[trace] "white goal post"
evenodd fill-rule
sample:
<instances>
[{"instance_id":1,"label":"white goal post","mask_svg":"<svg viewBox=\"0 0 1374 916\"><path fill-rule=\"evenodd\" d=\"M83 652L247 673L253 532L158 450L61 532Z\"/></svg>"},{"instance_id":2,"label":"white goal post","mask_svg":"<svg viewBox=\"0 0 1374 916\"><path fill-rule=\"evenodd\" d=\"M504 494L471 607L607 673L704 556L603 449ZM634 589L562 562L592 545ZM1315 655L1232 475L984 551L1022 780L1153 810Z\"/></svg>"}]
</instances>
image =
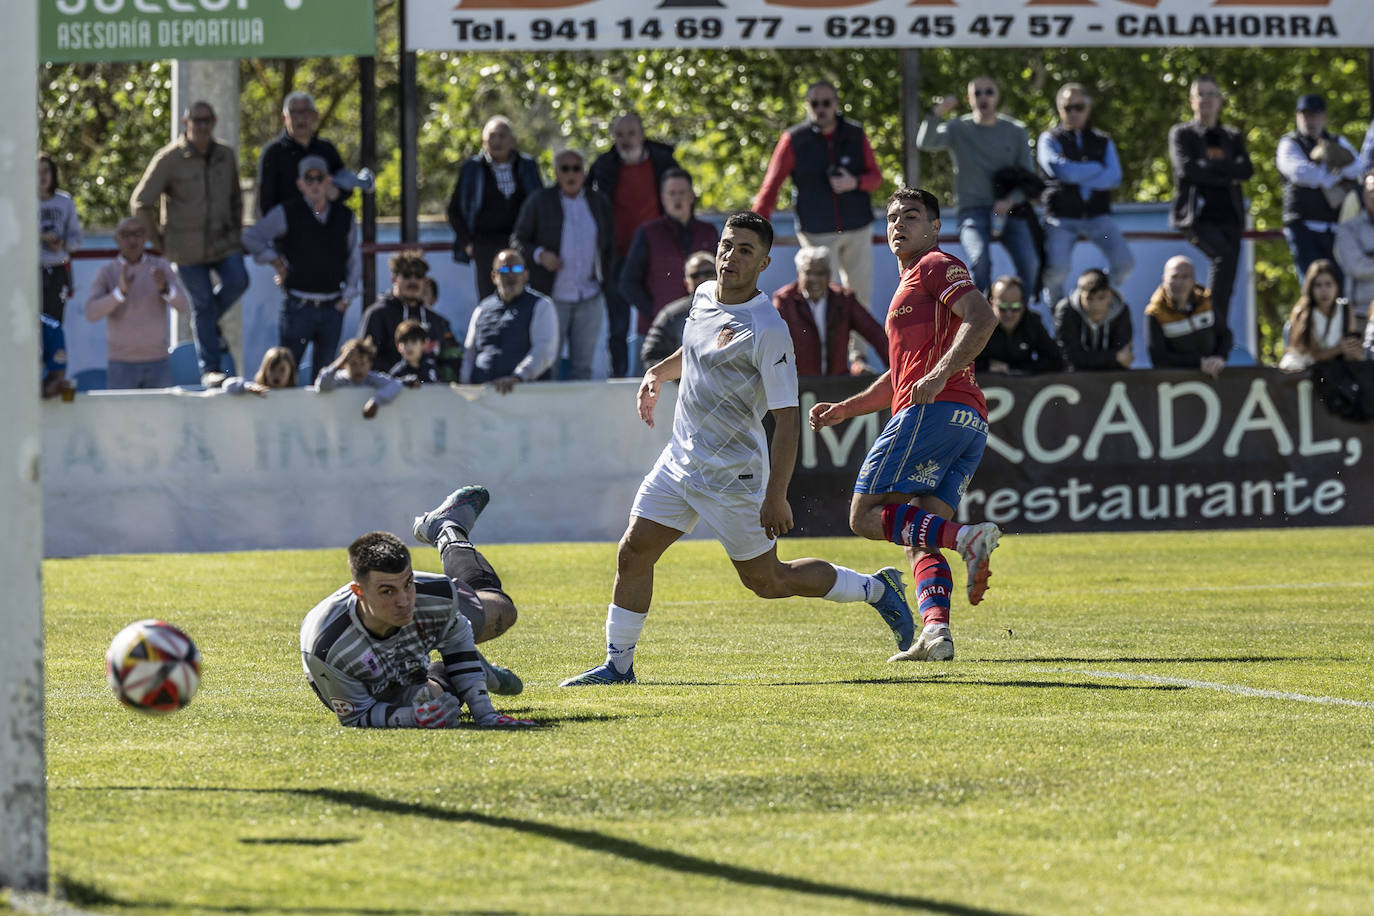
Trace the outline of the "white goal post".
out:
<instances>
[{"instance_id":1,"label":"white goal post","mask_svg":"<svg viewBox=\"0 0 1374 916\"><path fill-rule=\"evenodd\" d=\"M47 891L48 863L45 777L43 628L41 601L41 531L39 361L39 292L36 164L37 146L37 0L11 0L6 4L5 27L0 41L7 77L6 91L0 94L0 261L0 275L8 279L0 293L0 518L4 525L0 569L5 595L0 605L0 748L0 885L24 891Z\"/></svg>"}]
</instances>

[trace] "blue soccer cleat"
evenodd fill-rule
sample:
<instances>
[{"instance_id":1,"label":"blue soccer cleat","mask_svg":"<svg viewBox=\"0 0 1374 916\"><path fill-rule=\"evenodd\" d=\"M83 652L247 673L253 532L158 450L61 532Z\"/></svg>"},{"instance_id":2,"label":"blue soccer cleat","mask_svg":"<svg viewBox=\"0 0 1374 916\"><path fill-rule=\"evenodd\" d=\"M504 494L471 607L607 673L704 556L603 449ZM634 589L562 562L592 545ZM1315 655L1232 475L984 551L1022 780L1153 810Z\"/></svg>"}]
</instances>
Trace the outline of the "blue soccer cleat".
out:
<instances>
[{"instance_id":1,"label":"blue soccer cleat","mask_svg":"<svg viewBox=\"0 0 1374 916\"><path fill-rule=\"evenodd\" d=\"M637 683L632 664L628 671L621 673L611 663L607 662L561 682L560 687L593 686L605 686Z\"/></svg>"},{"instance_id":2,"label":"blue soccer cleat","mask_svg":"<svg viewBox=\"0 0 1374 916\"><path fill-rule=\"evenodd\" d=\"M424 544L436 544L443 522L455 523L468 537L475 522L490 500L490 495L485 487L478 485L460 487L452 493L437 507L422 515L415 517L413 531L415 538Z\"/></svg>"},{"instance_id":3,"label":"blue soccer cleat","mask_svg":"<svg viewBox=\"0 0 1374 916\"><path fill-rule=\"evenodd\" d=\"M892 630L899 651L904 652L910 647L915 635L914 619L905 597L905 588L900 570L893 567L885 567L872 575L883 584L883 591L879 598L871 603Z\"/></svg>"}]
</instances>

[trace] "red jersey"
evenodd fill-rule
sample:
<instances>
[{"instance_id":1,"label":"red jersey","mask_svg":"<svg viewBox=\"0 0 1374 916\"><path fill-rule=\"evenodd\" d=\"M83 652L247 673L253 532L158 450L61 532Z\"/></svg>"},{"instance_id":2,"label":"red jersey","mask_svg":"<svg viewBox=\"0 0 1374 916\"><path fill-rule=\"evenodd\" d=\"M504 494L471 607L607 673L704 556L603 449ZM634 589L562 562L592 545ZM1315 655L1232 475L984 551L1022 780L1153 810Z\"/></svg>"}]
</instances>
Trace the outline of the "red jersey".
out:
<instances>
[{"instance_id":1,"label":"red jersey","mask_svg":"<svg viewBox=\"0 0 1374 916\"><path fill-rule=\"evenodd\" d=\"M935 247L919 258L917 262L903 272L886 319L893 395L892 410L894 414L911 404L911 392L914 384L928 373L951 346L962 321L950 308L967 291L976 289L963 262ZM972 363L951 375L935 401L953 401L976 409L983 418L987 417L986 401L975 380Z\"/></svg>"}]
</instances>

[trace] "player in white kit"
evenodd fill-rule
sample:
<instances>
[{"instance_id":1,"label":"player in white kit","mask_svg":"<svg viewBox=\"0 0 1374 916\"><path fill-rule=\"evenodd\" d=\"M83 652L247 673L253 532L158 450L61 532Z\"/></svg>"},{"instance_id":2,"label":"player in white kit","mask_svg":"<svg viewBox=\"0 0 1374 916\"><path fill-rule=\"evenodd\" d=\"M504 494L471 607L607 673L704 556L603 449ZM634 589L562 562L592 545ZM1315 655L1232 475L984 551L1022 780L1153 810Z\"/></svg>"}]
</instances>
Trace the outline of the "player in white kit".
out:
<instances>
[{"instance_id":1,"label":"player in white kit","mask_svg":"<svg viewBox=\"0 0 1374 916\"><path fill-rule=\"evenodd\" d=\"M726 549L743 584L764 599L803 596L872 604L893 630L900 650L909 647L915 632L899 570L889 567L869 576L817 559L779 560L775 540L794 526L786 491L794 468L801 424L793 347L788 328L756 281L769 262L773 230L764 217L747 210L727 218L717 252L717 280L703 283L696 289L679 351L647 371L637 393L639 415L650 427L662 384L681 378L672 439L640 486L618 551L616 579L606 622L607 661L562 683L563 687L634 683L633 654L651 603L654 565L667 548L703 518ZM771 456L761 420L769 412L775 421Z\"/></svg>"}]
</instances>

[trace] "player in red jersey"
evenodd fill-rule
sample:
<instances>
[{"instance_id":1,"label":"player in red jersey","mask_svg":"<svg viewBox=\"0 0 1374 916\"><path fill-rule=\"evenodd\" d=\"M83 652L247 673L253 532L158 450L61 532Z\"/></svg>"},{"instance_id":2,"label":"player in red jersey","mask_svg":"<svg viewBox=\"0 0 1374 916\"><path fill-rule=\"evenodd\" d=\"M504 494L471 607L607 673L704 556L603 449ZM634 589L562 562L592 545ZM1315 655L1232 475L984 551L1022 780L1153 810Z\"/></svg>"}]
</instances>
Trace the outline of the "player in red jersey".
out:
<instances>
[{"instance_id":1,"label":"player in red jersey","mask_svg":"<svg viewBox=\"0 0 1374 916\"><path fill-rule=\"evenodd\" d=\"M888 244L898 259L902 277L886 318L891 368L861 393L838 403L817 403L810 412L810 424L815 430L891 406L892 417L865 459L854 488L849 524L856 535L875 540L891 540L906 549L916 579L923 630L914 645L889 660L950 660L955 652L949 627L952 575L940 549L956 549L968 568L967 592L970 604L979 604L989 584L989 557L1001 534L992 522L962 526L951 521L986 446L987 407L971 366L997 324L996 312L973 283L963 262L937 248L940 225L938 200L927 190L902 188L888 200L886 219Z\"/></svg>"}]
</instances>

